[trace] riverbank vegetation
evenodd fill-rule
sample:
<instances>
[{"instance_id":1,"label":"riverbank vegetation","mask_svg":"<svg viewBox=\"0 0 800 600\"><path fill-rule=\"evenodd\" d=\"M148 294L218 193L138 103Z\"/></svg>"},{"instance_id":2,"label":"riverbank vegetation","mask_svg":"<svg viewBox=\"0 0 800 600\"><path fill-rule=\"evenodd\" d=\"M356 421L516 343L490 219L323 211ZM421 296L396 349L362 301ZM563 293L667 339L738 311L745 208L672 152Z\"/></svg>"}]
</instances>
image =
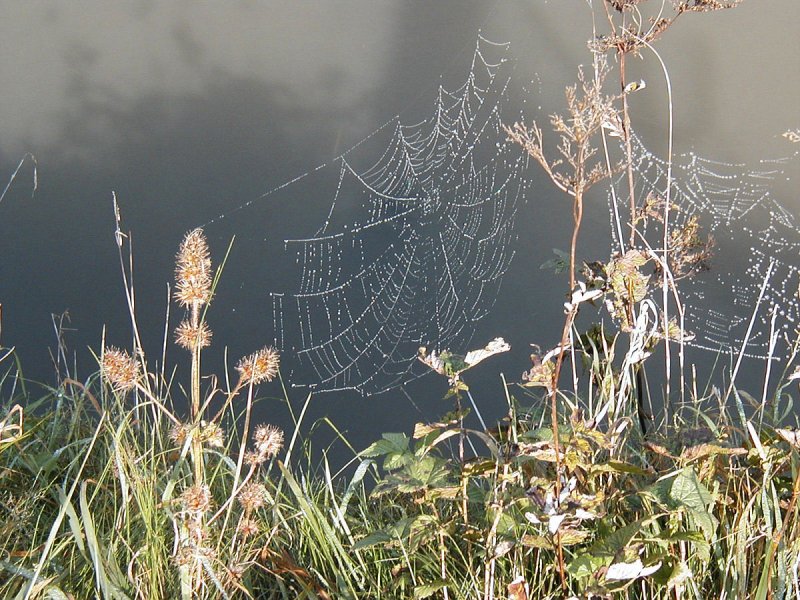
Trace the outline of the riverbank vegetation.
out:
<instances>
[{"instance_id":1,"label":"riverbank vegetation","mask_svg":"<svg viewBox=\"0 0 800 600\"><path fill-rule=\"evenodd\" d=\"M382 433L368 448L352 449L348 465L338 471L312 447L304 414L312 397L290 398L280 374L280 354L268 345L239 360L219 377L203 371L202 354L213 338L206 319L225 260L215 268L203 230L189 231L178 249L173 300L185 315L170 337L191 356L190 375L185 380L139 343L128 246L119 224L116 233L134 338L129 350L100 345L97 374L65 373L54 387L30 386L10 350L0 351L0 594L4 598L273 598L277 599L434 598L454 599L617 598L800 598L800 432L794 429L797 343L772 370L783 374L774 389L757 382L736 380L743 347L718 385L701 385L685 361L684 347L690 339L680 301L680 281L713 266L713 243L694 219L675 220L669 169L665 190L640 198L632 158L628 98L644 84L626 81L625 57L656 52L652 44L685 14L730 8L735 3L706 0L676 1L648 18L641 0L607 0L596 10L609 29L592 37L592 71L578 71L576 86L567 89L565 113L551 117L547 135L539 123L507 123L506 132L568 198L574 224L559 266L568 274L563 333L550 349L536 351L521 381L504 381L506 416L477 430L465 426L465 415L478 408L462 373L508 348L500 337L478 350L420 348L419 360L447 382L452 411L411 431ZM615 197L618 247L607 260L579 263L583 204L590 189L605 185ZM285 405L295 425L289 432L254 420L254 405ZM647 368L658 360L662 381L647 380ZM213 343L224 344L224 332L216 331Z\"/></svg>"}]
</instances>

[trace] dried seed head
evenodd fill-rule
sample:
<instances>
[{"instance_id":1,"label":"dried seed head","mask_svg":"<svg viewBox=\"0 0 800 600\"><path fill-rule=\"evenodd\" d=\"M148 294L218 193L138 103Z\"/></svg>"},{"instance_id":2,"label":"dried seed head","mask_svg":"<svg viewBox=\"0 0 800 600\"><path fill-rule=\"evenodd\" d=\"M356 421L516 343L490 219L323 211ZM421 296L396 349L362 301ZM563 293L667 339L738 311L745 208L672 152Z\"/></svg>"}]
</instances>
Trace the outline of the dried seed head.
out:
<instances>
[{"instance_id":1,"label":"dried seed head","mask_svg":"<svg viewBox=\"0 0 800 600\"><path fill-rule=\"evenodd\" d=\"M204 546L198 546L191 544L187 544L180 548L174 558L175 563L179 566L194 566L201 561L206 562L212 560L216 557L216 551L212 548Z\"/></svg>"},{"instance_id":2,"label":"dried seed head","mask_svg":"<svg viewBox=\"0 0 800 600\"><path fill-rule=\"evenodd\" d=\"M254 434L255 446L259 454L263 455L264 457L269 458L277 455L283 447L284 433L281 429L272 425L259 425L256 429Z\"/></svg>"},{"instance_id":3,"label":"dried seed head","mask_svg":"<svg viewBox=\"0 0 800 600\"><path fill-rule=\"evenodd\" d=\"M248 515L262 507L263 507L268 497L267 491L263 484L255 482L250 482L241 489L238 495L238 499L244 510Z\"/></svg>"},{"instance_id":4,"label":"dried seed head","mask_svg":"<svg viewBox=\"0 0 800 600\"><path fill-rule=\"evenodd\" d=\"M260 465L265 462L267 457L257 452L251 451L246 452L244 457L244 461L248 466L255 467Z\"/></svg>"},{"instance_id":5,"label":"dried seed head","mask_svg":"<svg viewBox=\"0 0 800 600\"><path fill-rule=\"evenodd\" d=\"M130 356L127 352L113 347L105 348L102 359L101 366L102 374L111 385L116 392L127 392L135 387L140 375L139 365L135 359Z\"/></svg>"},{"instance_id":6,"label":"dried seed head","mask_svg":"<svg viewBox=\"0 0 800 600\"><path fill-rule=\"evenodd\" d=\"M243 538L247 538L258 534L259 530L258 523L253 519L246 517L242 518L238 526L238 530L240 534Z\"/></svg>"},{"instance_id":7,"label":"dried seed head","mask_svg":"<svg viewBox=\"0 0 800 600\"><path fill-rule=\"evenodd\" d=\"M178 302L187 308L204 304L210 301L212 280L210 253L205 236L201 228L197 228L185 235L176 258L176 288L175 297Z\"/></svg>"},{"instance_id":8,"label":"dried seed head","mask_svg":"<svg viewBox=\"0 0 800 600\"><path fill-rule=\"evenodd\" d=\"M183 446L187 439L189 435L190 427L182 423L178 423L173 425L170 430L169 435L170 440L176 443L177 446Z\"/></svg>"},{"instance_id":9,"label":"dried seed head","mask_svg":"<svg viewBox=\"0 0 800 600\"><path fill-rule=\"evenodd\" d=\"M200 441L210 446L221 448L224 446L224 431L217 424L211 423L201 422L201 427L199 435Z\"/></svg>"},{"instance_id":10,"label":"dried seed head","mask_svg":"<svg viewBox=\"0 0 800 600\"><path fill-rule=\"evenodd\" d=\"M269 347L265 347L258 351L241 359L236 368L240 375L243 382L256 385L265 381L270 381L278 374L279 360L279 354L277 350Z\"/></svg>"},{"instance_id":11,"label":"dried seed head","mask_svg":"<svg viewBox=\"0 0 800 600\"><path fill-rule=\"evenodd\" d=\"M212 337L212 332L204 321L195 327L189 320L184 320L175 330L176 343L187 350L193 351L198 348L204 348L210 346Z\"/></svg>"},{"instance_id":12,"label":"dried seed head","mask_svg":"<svg viewBox=\"0 0 800 600\"><path fill-rule=\"evenodd\" d=\"M186 511L194 513L203 513L210 509L211 503L211 495L208 486L204 485L196 485L188 488L181 494L180 499Z\"/></svg>"}]
</instances>

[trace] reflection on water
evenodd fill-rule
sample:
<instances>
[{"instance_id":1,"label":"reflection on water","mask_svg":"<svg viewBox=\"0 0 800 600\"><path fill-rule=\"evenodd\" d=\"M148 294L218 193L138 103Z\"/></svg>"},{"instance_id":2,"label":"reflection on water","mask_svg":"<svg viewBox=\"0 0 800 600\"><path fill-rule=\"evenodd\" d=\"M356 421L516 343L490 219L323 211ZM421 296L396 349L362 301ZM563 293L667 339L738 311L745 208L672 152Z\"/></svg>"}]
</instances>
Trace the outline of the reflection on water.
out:
<instances>
[{"instance_id":1,"label":"reflection on water","mask_svg":"<svg viewBox=\"0 0 800 600\"><path fill-rule=\"evenodd\" d=\"M405 124L427 119L439 83L452 89L464 80L479 28L488 39L510 41L516 61L514 79L533 95L514 99L537 119L558 108L578 62L589 61L583 42L591 33L591 19L585 4L445 0L424 5L360 1L305 6L273 2L187 9L181 3L97 3L96 10L63 4L42 8L22 2L7 6L0 28L5 56L0 69L0 173L9 174L27 150L38 156L40 187L30 200L30 173L22 173L0 206L0 300L3 304L3 344L17 346L29 377L53 380L47 347L55 345L50 313L71 312L67 342L78 354L82 374L95 368L86 347L99 348L104 324L108 341L125 346L130 336L113 237L112 189L120 199L124 227L133 232L139 325L151 354L158 355L164 330L165 283L171 279L173 254L184 231L226 213L227 217L208 228L218 261L233 234L237 237L209 320L216 337L207 365L220 368L225 344L236 358L275 338L270 292L290 287L296 268L283 252L283 239L313 236L327 216L339 173L319 174L329 181L298 181L249 211L235 209L346 151L398 115ZM797 125L799 43L794 28L800 9L794 0L782 0L769 12L747 3L733 11L684 20L659 45L670 70L675 95L676 145L722 161L757 165L760 158L788 155L792 150L779 134ZM476 324L476 344L503 335L515 349L484 370L503 370L512 381L527 367L527 343L549 345L557 340L564 279L538 269L555 248L565 248L570 218L563 201L532 169L536 193L518 209L516 255L490 316ZM347 424L367 440L378 430L401 428L397 411L412 410L403 393L395 392L365 401L351 394L326 394L312 409L318 415L335 410L364 418ZM663 156L666 123L664 81L652 56L632 65L632 78L646 78L649 87L635 98L634 118L647 145ZM604 257L609 249L606 200L600 194L588 210L582 254L588 258ZM435 400L442 390L428 381L408 389L423 409L434 415L444 407ZM474 386L490 412L503 409L501 384L490 377ZM770 192L788 210L797 212L796 187L777 181ZM336 206L343 224L355 218L359 206L339 198ZM385 147L372 138L359 147L359 155L377 160ZM747 255L756 231L740 249L732 242L730 257ZM783 168L796 177L797 161ZM736 273L736 258L725 266Z\"/></svg>"}]
</instances>

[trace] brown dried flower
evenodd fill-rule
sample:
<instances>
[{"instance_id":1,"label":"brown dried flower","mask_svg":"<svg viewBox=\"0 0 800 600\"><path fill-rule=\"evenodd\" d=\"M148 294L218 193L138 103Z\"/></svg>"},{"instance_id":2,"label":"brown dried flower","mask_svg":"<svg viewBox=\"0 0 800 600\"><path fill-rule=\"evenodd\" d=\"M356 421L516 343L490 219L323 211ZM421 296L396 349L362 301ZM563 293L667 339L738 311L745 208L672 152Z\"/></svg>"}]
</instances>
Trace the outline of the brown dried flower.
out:
<instances>
[{"instance_id":1,"label":"brown dried flower","mask_svg":"<svg viewBox=\"0 0 800 600\"><path fill-rule=\"evenodd\" d=\"M191 544L181 546L174 558L175 563L179 566L194 566L199 562L213 560L216 556L216 551L212 548L204 546L198 546Z\"/></svg>"},{"instance_id":2,"label":"brown dried flower","mask_svg":"<svg viewBox=\"0 0 800 600\"><path fill-rule=\"evenodd\" d=\"M242 518L238 526L238 530L240 534L243 538L247 538L258 534L259 530L258 523L253 519L246 517Z\"/></svg>"},{"instance_id":3,"label":"brown dried flower","mask_svg":"<svg viewBox=\"0 0 800 600\"><path fill-rule=\"evenodd\" d=\"M273 348L265 347L258 351L241 359L236 368L240 375L243 382L256 385L265 381L271 381L278 374L279 360L279 352Z\"/></svg>"},{"instance_id":4,"label":"brown dried flower","mask_svg":"<svg viewBox=\"0 0 800 600\"><path fill-rule=\"evenodd\" d=\"M248 466L255 467L260 465L265 462L267 457L258 452L252 451L247 451L244 457L244 461Z\"/></svg>"},{"instance_id":5,"label":"brown dried flower","mask_svg":"<svg viewBox=\"0 0 800 600\"><path fill-rule=\"evenodd\" d=\"M183 446L186 441L190 431L190 427L181 423L179 423L172 426L169 432L169 438L179 446Z\"/></svg>"},{"instance_id":6,"label":"brown dried flower","mask_svg":"<svg viewBox=\"0 0 800 600\"><path fill-rule=\"evenodd\" d=\"M102 359L101 366L102 374L111 385L115 391L124 393L134 388L139 379L140 375L139 365L137 361L126 352L114 347L105 348Z\"/></svg>"},{"instance_id":7,"label":"brown dried flower","mask_svg":"<svg viewBox=\"0 0 800 600\"><path fill-rule=\"evenodd\" d=\"M221 427L214 423L206 423L204 420L201 424L201 428L199 434L200 441L210 446L221 448L224 446L224 432Z\"/></svg>"},{"instance_id":8,"label":"brown dried flower","mask_svg":"<svg viewBox=\"0 0 800 600\"><path fill-rule=\"evenodd\" d=\"M212 280L210 253L205 236L200 227L185 235L176 258L176 288L175 297L183 306L188 307L198 306L206 303L210 300Z\"/></svg>"},{"instance_id":9,"label":"brown dried flower","mask_svg":"<svg viewBox=\"0 0 800 600\"><path fill-rule=\"evenodd\" d=\"M210 346L212 337L212 332L204 321L195 326L189 320L185 320L178 325L175 331L176 343L187 350L193 351L198 348L204 348Z\"/></svg>"},{"instance_id":10,"label":"brown dried flower","mask_svg":"<svg viewBox=\"0 0 800 600\"><path fill-rule=\"evenodd\" d=\"M255 446L259 454L268 458L277 455L283 447L284 433L280 428L272 425L259 425L256 429L254 434Z\"/></svg>"},{"instance_id":11,"label":"brown dried flower","mask_svg":"<svg viewBox=\"0 0 800 600\"><path fill-rule=\"evenodd\" d=\"M243 486L238 495L238 499L244 510L248 515L262 507L263 507L268 497L267 491L264 485L256 482L250 482Z\"/></svg>"},{"instance_id":12,"label":"brown dried flower","mask_svg":"<svg viewBox=\"0 0 800 600\"><path fill-rule=\"evenodd\" d=\"M189 487L181 494L180 499L186 511L194 513L203 513L210 509L211 503L211 495L208 486L202 484Z\"/></svg>"}]
</instances>

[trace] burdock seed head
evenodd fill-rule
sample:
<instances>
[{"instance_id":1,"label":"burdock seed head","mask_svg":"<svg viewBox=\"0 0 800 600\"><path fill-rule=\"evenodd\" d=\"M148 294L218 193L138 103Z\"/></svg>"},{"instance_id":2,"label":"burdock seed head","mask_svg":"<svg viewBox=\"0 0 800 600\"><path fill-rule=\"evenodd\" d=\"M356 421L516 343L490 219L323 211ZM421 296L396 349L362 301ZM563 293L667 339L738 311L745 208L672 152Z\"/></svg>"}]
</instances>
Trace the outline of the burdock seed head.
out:
<instances>
[{"instance_id":1,"label":"burdock seed head","mask_svg":"<svg viewBox=\"0 0 800 600\"><path fill-rule=\"evenodd\" d=\"M201 442L210 446L214 447L223 448L225 441L224 436L224 432L221 427L214 423L208 423L202 420L199 434L199 438Z\"/></svg>"},{"instance_id":2,"label":"burdock seed head","mask_svg":"<svg viewBox=\"0 0 800 600\"><path fill-rule=\"evenodd\" d=\"M263 507L268 498L267 490L263 484L255 482L250 482L243 486L238 495L238 499L247 516L259 508Z\"/></svg>"},{"instance_id":3,"label":"burdock seed head","mask_svg":"<svg viewBox=\"0 0 800 600\"><path fill-rule=\"evenodd\" d=\"M202 229L198 228L187 233L180 246L176 259L176 287L175 298L182 305L188 308L205 304L210 300L212 280L210 253L206 239Z\"/></svg>"},{"instance_id":4,"label":"burdock seed head","mask_svg":"<svg viewBox=\"0 0 800 600\"><path fill-rule=\"evenodd\" d=\"M236 368L240 375L243 382L256 385L265 381L269 382L277 375L279 364L279 354L277 350L269 347L265 347L258 351L241 359Z\"/></svg>"},{"instance_id":5,"label":"burdock seed head","mask_svg":"<svg viewBox=\"0 0 800 600\"><path fill-rule=\"evenodd\" d=\"M172 426L169 432L169 438L179 446L183 446L187 439L191 430L189 426L185 424L181 423L177 423Z\"/></svg>"},{"instance_id":6,"label":"burdock seed head","mask_svg":"<svg viewBox=\"0 0 800 600\"><path fill-rule=\"evenodd\" d=\"M254 442L258 453L263 455L268 458L277 455L283 447L284 435L283 431L278 427L271 425L259 425L256 429L254 435Z\"/></svg>"},{"instance_id":7,"label":"burdock seed head","mask_svg":"<svg viewBox=\"0 0 800 600\"><path fill-rule=\"evenodd\" d=\"M184 508L187 512L196 513L203 513L210 509L211 503L211 495L208 486L204 485L196 485L185 489L180 498Z\"/></svg>"},{"instance_id":8,"label":"burdock seed head","mask_svg":"<svg viewBox=\"0 0 800 600\"><path fill-rule=\"evenodd\" d=\"M184 320L175 330L176 343L186 349L192 351L210 346L212 337L212 332L204 321L195 326L188 320Z\"/></svg>"},{"instance_id":9,"label":"burdock seed head","mask_svg":"<svg viewBox=\"0 0 800 600\"><path fill-rule=\"evenodd\" d=\"M238 530L241 536L245 538L251 537L259 533L259 529L258 522L250 518L242 518L238 526Z\"/></svg>"},{"instance_id":10,"label":"burdock seed head","mask_svg":"<svg viewBox=\"0 0 800 600\"><path fill-rule=\"evenodd\" d=\"M126 392L134 388L140 376L139 365L136 360L124 351L113 347L105 348L101 363L101 370L104 377L111 385L116 392Z\"/></svg>"}]
</instances>

